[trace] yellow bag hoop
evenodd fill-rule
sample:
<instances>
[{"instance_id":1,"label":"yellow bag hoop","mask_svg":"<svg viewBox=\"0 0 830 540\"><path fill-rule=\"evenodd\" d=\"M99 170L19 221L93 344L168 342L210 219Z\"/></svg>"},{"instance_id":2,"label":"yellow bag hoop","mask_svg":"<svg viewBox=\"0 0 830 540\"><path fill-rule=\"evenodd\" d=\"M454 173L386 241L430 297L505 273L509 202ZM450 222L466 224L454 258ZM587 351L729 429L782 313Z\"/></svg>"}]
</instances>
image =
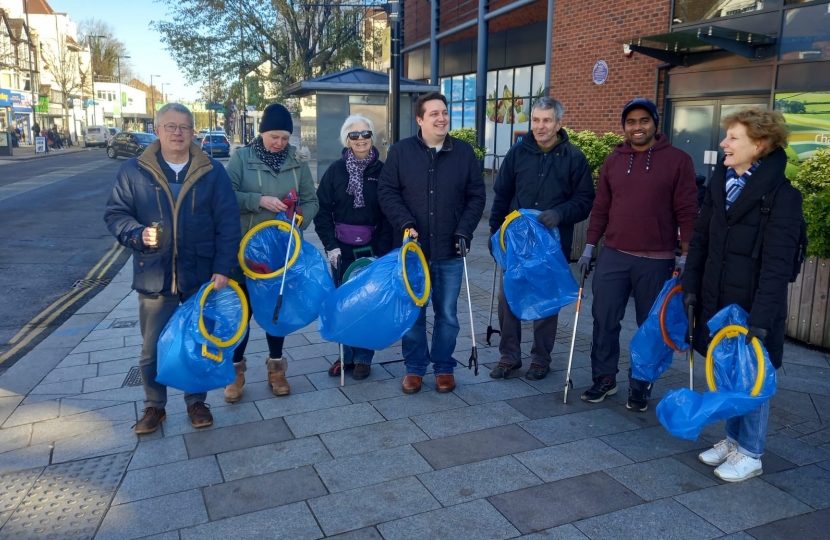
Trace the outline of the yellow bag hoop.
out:
<instances>
[{"instance_id":1,"label":"yellow bag hoop","mask_svg":"<svg viewBox=\"0 0 830 540\"><path fill-rule=\"evenodd\" d=\"M246 264L244 254L245 248L253 235L265 228L274 226L286 232L292 231L292 228L290 224L280 220L269 220L256 225L246 233L241 242L238 254L238 261L244 274L252 279L269 279L279 277L287 268L291 268L298 258L300 253L301 245L301 240L296 226L293 230L293 238L294 250L286 266L268 274L259 274L252 271Z\"/></svg>"},{"instance_id":2,"label":"yellow bag hoop","mask_svg":"<svg viewBox=\"0 0 830 540\"><path fill-rule=\"evenodd\" d=\"M713 352L716 346L724 339L735 338L748 334L747 328L739 325L730 325L725 327L716 333L707 351L705 369L707 384L710 391L717 391L714 373L714 363ZM753 338L751 342L755 352L756 359L758 363L758 369L755 384L750 394L753 398L759 396L765 377L765 365L763 352L760 342L757 338Z\"/></svg>"},{"instance_id":3,"label":"yellow bag hoop","mask_svg":"<svg viewBox=\"0 0 830 540\"><path fill-rule=\"evenodd\" d=\"M242 315L239 327L237 331L230 339L223 341L208 333L204 323L203 314L205 303L209 294L214 288L214 282L208 284L199 300L199 329L202 336L215 346L220 349L218 354L214 354L209 351L207 344L202 344L202 355L210 359L218 362L222 362L222 353L221 349L229 346L237 342L243 336L248 324L249 307L244 295L235 280L229 280L228 285L238 296L240 300L242 308Z\"/></svg>"},{"instance_id":4,"label":"yellow bag hoop","mask_svg":"<svg viewBox=\"0 0 830 540\"><path fill-rule=\"evenodd\" d=\"M501 247L503 251L506 251L504 236L507 226L513 221L521 216L521 213L517 210L513 210L506 218L500 229L499 238L499 242Z\"/></svg>"},{"instance_id":5,"label":"yellow bag hoop","mask_svg":"<svg viewBox=\"0 0 830 540\"><path fill-rule=\"evenodd\" d=\"M412 241L403 244L400 254L404 284L409 295L417 307L423 307L428 300L431 288L431 281L427 262L423 253L419 245L416 242ZM419 298L414 292L408 279L407 271L405 261L407 251L414 251L418 258L424 270L425 281L424 294ZM408 236L405 232L404 241Z\"/></svg>"}]
</instances>

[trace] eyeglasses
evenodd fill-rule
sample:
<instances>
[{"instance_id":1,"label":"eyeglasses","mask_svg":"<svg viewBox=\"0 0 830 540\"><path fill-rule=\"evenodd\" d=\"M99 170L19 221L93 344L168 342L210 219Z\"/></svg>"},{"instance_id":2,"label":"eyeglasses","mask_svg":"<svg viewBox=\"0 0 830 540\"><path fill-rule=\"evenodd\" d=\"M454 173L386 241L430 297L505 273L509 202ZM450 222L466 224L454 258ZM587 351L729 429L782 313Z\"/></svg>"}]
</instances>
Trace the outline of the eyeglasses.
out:
<instances>
[{"instance_id":1,"label":"eyeglasses","mask_svg":"<svg viewBox=\"0 0 830 540\"><path fill-rule=\"evenodd\" d=\"M183 133L188 133L192 131L193 127L188 125L165 124L163 127L165 131L171 133L176 133L177 129Z\"/></svg>"},{"instance_id":2,"label":"eyeglasses","mask_svg":"<svg viewBox=\"0 0 830 540\"><path fill-rule=\"evenodd\" d=\"M365 130L363 131L354 131L348 133L348 138L353 141L361 138L366 139L371 139L373 135L373 132L369 130Z\"/></svg>"}]
</instances>

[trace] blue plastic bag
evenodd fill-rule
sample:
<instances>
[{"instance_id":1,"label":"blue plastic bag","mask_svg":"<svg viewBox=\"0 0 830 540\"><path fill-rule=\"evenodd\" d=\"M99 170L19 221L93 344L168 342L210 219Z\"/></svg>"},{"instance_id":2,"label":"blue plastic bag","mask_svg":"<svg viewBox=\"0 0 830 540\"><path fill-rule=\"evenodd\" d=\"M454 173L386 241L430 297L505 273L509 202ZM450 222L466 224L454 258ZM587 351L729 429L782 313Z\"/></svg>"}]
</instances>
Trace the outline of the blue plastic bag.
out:
<instances>
[{"instance_id":1,"label":"blue plastic bag","mask_svg":"<svg viewBox=\"0 0 830 540\"><path fill-rule=\"evenodd\" d=\"M392 345L411 329L415 323L422 308L414 301L406 287L403 275L403 264L402 249L398 248L379 258L353 275L324 301L318 325L321 336L328 341L371 350L382 350ZM420 300L421 307L427 304L430 294L425 277L426 268L415 252L407 248L406 259L406 274L413 292Z\"/></svg>"},{"instance_id":2,"label":"blue plastic bag","mask_svg":"<svg viewBox=\"0 0 830 540\"><path fill-rule=\"evenodd\" d=\"M550 230L538 222L539 211L520 209L520 216L502 226L506 227L504 236L506 251L502 249L500 238L501 229L492 236L493 256L504 272L504 292L510 309L519 319L527 321L538 320L558 314L561 308L577 300L579 287L563 253L558 228Z\"/></svg>"},{"instance_id":3,"label":"blue plastic bag","mask_svg":"<svg viewBox=\"0 0 830 540\"><path fill-rule=\"evenodd\" d=\"M233 383L236 377L232 359L233 353L244 334L248 321L246 300L239 290L228 286L217 291L212 290L212 282L202 286L198 292L177 308L160 335L157 345L157 382L193 394L205 392ZM207 288L211 287L204 301L203 311L200 305ZM206 335L200 329L200 319L203 320ZM217 347L216 341L225 342Z\"/></svg>"},{"instance_id":4,"label":"blue plastic bag","mask_svg":"<svg viewBox=\"0 0 830 540\"><path fill-rule=\"evenodd\" d=\"M714 379L718 390L700 394L687 388L669 391L657 407L656 412L661 424L676 437L695 441L704 427L721 420L745 415L760 406L776 392L776 374L765 348L761 344L764 367L763 384L757 397L750 396L758 374L758 364L754 347L745 344L745 334L740 334L735 337L728 337L717 343L712 353L714 361ZM718 312L708 323L711 337L728 325L747 326L748 314L738 305L730 305Z\"/></svg>"},{"instance_id":5,"label":"blue plastic bag","mask_svg":"<svg viewBox=\"0 0 830 540\"><path fill-rule=\"evenodd\" d=\"M273 322L275 309L283 279L282 275L265 279L254 279L246 271L246 280L254 318L267 333L274 336L285 336L310 324L318 317L323 300L334 290L334 283L328 272L328 263L321 253L312 245L301 238L299 254L294 263L289 266L285 279L282 302L277 323ZM266 226L256 232L241 248L247 264L266 265L273 273L283 267L288 247L289 233L274 226ZM292 258L297 246L296 237L291 243ZM276 216L279 221L285 221L283 213Z\"/></svg>"},{"instance_id":6,"label":"blue plastic bag","mask_svg":"<svg viewBox=\"0 0 830 540\"><path fill-rule=\"evenodd\" d=\"M665 341L661 330L660 317L663 306L669 293L678 283L680 278L676 275L666 282L652 307L646 320L634 335L630 345L630 350L632 378L653 383L671 366L674 351ZM671 341L682 351L688 351L688 345L684 341L686 331L688 327L688 318L685 313L681 294L674 294L669 300L665 313L665 327Z\"/></svg>"}]
</instances>

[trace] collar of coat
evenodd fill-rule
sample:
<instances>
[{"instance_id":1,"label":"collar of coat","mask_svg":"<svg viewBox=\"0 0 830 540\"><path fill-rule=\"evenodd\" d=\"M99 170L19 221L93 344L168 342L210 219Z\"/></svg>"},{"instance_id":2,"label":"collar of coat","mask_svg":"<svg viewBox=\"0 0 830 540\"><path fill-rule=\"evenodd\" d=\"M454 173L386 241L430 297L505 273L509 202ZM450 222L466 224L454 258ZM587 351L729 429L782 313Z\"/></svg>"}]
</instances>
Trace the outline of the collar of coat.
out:
<instances>
[{"instance_id":1,"label":"collar of coat","mask_svg":"<svg viewBox=\"0 0 830 540\"><path fill-rule=\"evenodd\" d=\"M726 174L727 168L723 163L723 158L716 169L711 184L713 205L716 212L725 216L727 223L734 223L740 220L747 213L757 208L760 204L761 198L771 192L776 185L787 180L785 174L787 159L784 149L779 147L771 153L760 160L760 164L748 180L734 203L726 211Z\"/></svg>"},{"instance_id":2,"label":"collar of coat","mask_svg":"<svg viewBox=\"0 0 830 540\"><path fill-rule=\"evenodd\" d=\"M182 185L182 193L186 192L189 187L205 174L214 168L211 161L198 145L191 143L189 150L190 154L190 166ZM164 186L169 190L167 179L157 159L157 155L161 150L160 141L156 140L148 146L142 154L137 159L140 166L148 171Z\"/></svg>"},{"instance_id":3,"label":"collar of coat","mask_svg":"<svg viewBox=\"0 0 830 540\"><path fill-rule=\"evenodd\" d=\"M535 139L532 131L528 131L523 137L521 143L523 145L530 151L536 154L543 154L542 150ZM569 137L564 128L560 128L557 132L558 138L549 151L552 152L556 147L561 145L564 143L569 143Z\"/></svg>"},{"instance_id":4,"label":"collar of coat","mask_svg":"<svg viewBox=\"0 0 830 540\"><path fill-rule=\"evenodd\" d=\"M299 152L293 145L288 145L286 158L280 170L280 172L300 167L307 157L303 152ZM243 150L247 150L248 155L245 160L248 167L254 169L268 170L273 172L273 170L258 157L253 149L252 144L245 147L237 149L237 152Z\"/></svg>"},{"instance_id":5,"label":"collar of coat","mask_svg":"<svg viewBox=\"0 0 830 540\"><path fill-rule=\"evenodd\" d=\"M445 137L442 148L442 151L450 151L453 149L452 138L448 133ZM421 129L420 128L417 135L417 139L421 144L422 146L428 150L433 148L426 143L423 138Z\"/></svg>"}]
</instances>

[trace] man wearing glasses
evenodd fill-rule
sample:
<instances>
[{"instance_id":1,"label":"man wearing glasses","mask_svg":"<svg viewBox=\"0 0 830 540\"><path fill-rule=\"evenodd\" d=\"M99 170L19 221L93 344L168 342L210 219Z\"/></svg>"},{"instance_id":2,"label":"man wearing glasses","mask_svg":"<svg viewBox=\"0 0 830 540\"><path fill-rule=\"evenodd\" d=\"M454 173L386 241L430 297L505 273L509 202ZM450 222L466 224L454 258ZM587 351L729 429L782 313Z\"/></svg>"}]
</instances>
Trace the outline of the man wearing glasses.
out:
<instances>
[{"instance_id":1,"label":"man wearing glasses","mask_svg":"<svg viewBox=\"0 0 830 540\"><path fill-rule=\"evenodd\" d=\"M110 231L123 246L133 249L133 289L139 293L139 318L143 344L139 362L145 394L145 412L135 427L136 434L154 433L166 416L167 388L155 381L157 366L156 348L160 334L177 307L195 293L206 282L213 281L217 290L227 285L241 239L241 232L236 199L224 167L191 142L194 123L193 115L186 107L174 103L163 106L156 115L156 133L159 137L139 157L128 160L121 166L107 204L104 219ZM206 394L185 394L184 398L192 426L196 429L212 425L214 419L205 403Z\"/></svg>"}]
</instances>

